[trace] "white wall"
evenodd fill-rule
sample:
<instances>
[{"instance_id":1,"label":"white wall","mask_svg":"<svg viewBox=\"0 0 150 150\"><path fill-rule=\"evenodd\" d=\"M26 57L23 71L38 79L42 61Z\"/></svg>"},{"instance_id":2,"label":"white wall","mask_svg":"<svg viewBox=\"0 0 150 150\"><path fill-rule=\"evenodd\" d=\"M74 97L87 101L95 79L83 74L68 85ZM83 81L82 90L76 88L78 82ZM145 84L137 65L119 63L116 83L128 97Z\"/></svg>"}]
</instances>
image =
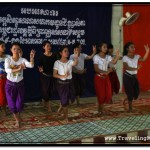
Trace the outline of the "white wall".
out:
<instances>
[{"instance_id":1,"label":"white wall","mask_svg":"<svg viewBox=\"0 0 150 150\"><path fill-rule=\"evenodd\" d=\"M112 8L112 19L111 34L111 39L112 43L114 46L114 50L119 49L122 55L123 47L123 31L122 28L120 32L120 28L118 24L119 22L119 20L122 16L123 15L122 10L122 4L116 5L114 4ZM117 64L117 74L119 78L120 84L120 92L122 88L122 60L119 60Z\"/></svg>"}]
</instances>

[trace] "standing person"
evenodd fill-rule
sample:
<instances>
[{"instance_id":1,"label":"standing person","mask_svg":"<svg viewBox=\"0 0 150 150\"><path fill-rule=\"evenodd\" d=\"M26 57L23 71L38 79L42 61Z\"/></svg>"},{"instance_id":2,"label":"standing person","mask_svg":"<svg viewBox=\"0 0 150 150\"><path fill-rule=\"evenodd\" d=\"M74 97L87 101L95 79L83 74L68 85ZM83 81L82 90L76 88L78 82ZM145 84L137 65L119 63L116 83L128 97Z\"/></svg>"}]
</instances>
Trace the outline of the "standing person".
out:
<instances>
[{"instance_id":1,"label":"standing person","mask_svg":"<svg viewBox=\"0 0 150 150\"><path fill-rule=\"evenodd\" d=\"M50 50L52 50L52 46L50 42L48 41L43 41L42 46L44 50L44 53L40 56L39 63L39 72L42 74L40 75L41 81L42 91L44 103L44 107L45 105L48 109L48 112L51 112L51 108L50 101L49 101L51 97L53 90L54 85L53 70L54 63L56 60L56 55Z\"/></svg>"},{"instance_id":2,"label":"standing person","mask_svg":"<svg viewBox=\"0 0 150 150\"><path fill-rule=\"evenodd\" d=\"M118 95L120 87L120 83L116 72L116 66L114 64L110 63L109 62L109 66L112 67L113 71L109 73L110 83L111 81L111 86L112 96L113 96L114 91L116 95L117 93ZM114 51L113 46L114 45L110 44L108 46L108 55L109 55L113 58L114 57L113 53ZM112 97L111 99L111 103L114 103L112 101Z\"/></svg>"},{"instance_id":3,"label":"standing person","mask_svg":"<svg viewBox=\"0 0 150 150\"><path fill-rule=\"evenodd\" d=\"M129 112L133 112L132 107L132 102L135 98L135 101L138 97L140 92L138 79L137 78L137 72L141 67L141 65L138 65L138 62L141 61L143 62L144 61L148 58L149 53L149 49L148 45L144 45L146 52L144 56L144 57L139 56L141 55L135 54L135 48L134 43L130 42L129 42L125 44L123 54L123 66L124 68L123 81L125 92L127 96L129 108Z\"/></svg>"},{"instance_id":4,"label":"standing person","mask_svg":"<svg viewBox=\"0 0 150 150\"><path fill-rule=\"evenodd\" d=\"M85 87L85 75L87 70L88 69L84 68L84 64L85 60L89 60L93 58L96 53L96 46L93 46L93 52L91 56L90 54L90 56L84 53L80 53L82 52L82 48L81 44L77 42L77 44L76 42L73 46L73 48L78 50L78 63L77 65L73 67L73 78L74 84L76 95L77 106L78 105L80 105L80 103L79 99L83 94ZM74 60L74 55L73 53L70 57L70 60Z\"/></svg>"},{"instance_id":5,"label":"standing person","mask_svg":"<svg viewBox=\"0 0 150 150\"><path fill-rule=\"evenodd\" d=\"M33 50L31 50L30 55L30 62L26 60L26 59L19 56L20 50L20 44L16 42L14 43L12 43L11 47L12 57L6 59L5 62L5 70L7 74L7 78L6 85L5 87L7 100L9 109L10 109L13 114L14 118L16 122L15 126L20 127L21 120L20 115L23 109L24 95L24 85L23 74L23 70L25 67L32 68L34 67L34 61L35 51Z\"/></svg>"},{"instance_id":6,"label":"standing person","mask_svg":"<svg viewBox=\"0 0 150 150\"><path fill-rule=\"evenodd\" d=\"M62 46L59 51L61 56L60 60L55 61L53 71L53 77L56 78L57 78L57 89L60 99L61 104L59 110L61 110L62 108L64 115L64 119L66 122L67 124L68 120L68 110L69 100L71 100L71 102L74 102L75 98L75 93L72 78L72 67L76 65L77 65L78 61L78 52L75 48L74 53L74 61L72 60L68 60L69 52L68 47L66 46Z\"/></svg>"},{"instance_id":7,"label":"standing person","mask_svg":"<svg viewBox=\"0 0 150 150\"><path fill-rule=\"evenodd\" d=\"M10 57L10 56L5 54L5 43L2 41L0 41L0 107L1 107L5 117L6 115L6 109L7 103L5 89L6 79L6 75L7 75L5 71L4 66L5 59Z\"/></svg>"},{"instance_id":8,"label":"standing person","mask_svg":"<svg viewBox=\"0 0 150 150\"><path fill-rule=\"evenodd\" d=\"M111 89L111 85L109 77L109 73L113 71L112 68L108 68L108 64L111 62L112 64L116 64L120 56L119 53L119 51L116 51L116 55L115 58L111 59L113 58L105 53L107 53L107 44L105 43L101 43L98 48L97 54L93 57L94 67L95 73L96 73L94 78L94 82L96 93L96 94L98 101L98 111L100 114L104 114L103 109L103 105L106 103L110 103L110 102L112 95Z\"/></svg>"}]
</instances>

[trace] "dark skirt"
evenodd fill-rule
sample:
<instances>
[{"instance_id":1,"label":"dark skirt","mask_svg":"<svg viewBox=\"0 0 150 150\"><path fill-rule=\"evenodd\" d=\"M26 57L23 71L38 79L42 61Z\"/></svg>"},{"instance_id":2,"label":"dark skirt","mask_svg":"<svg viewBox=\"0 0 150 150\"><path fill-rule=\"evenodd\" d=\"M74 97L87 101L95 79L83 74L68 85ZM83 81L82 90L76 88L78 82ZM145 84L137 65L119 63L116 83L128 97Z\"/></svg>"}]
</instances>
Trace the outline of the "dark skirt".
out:
<instances>
[{"instance_id":1,"label":"dark skirt","mask_svg":"<svg viewBox=\"0 0 150 150\"><path fill-rule=\"evenodd\" d=\"M107 76L105 75L106 76L102 75L98 75L96 74L94 78L94 84L96 92L96 95L98 99L99 104L100 104L110 103L111 97L112 99L111 85L110 80L108 74Z\"/></svg>"},{"instance_id":2,"label":"dark skirt","mask_svg":"<svg viewBox=\"0 0 150 150\"><path fill-rule=\"evenodd\" d=\"M54 81L55 81L53 77L52 76L48 76L48 75L41 74L41 82L42 92L43 98L45 101L49 101L52 95L52 93L54 93L55 88L54 85L55 87Z\"/></svg>"},{"instance_id":3,"label":"dark skirt","mask_svg":"<svg viewBox=\"0 0 150 150\"><path fill-rule=\"evenodd\" d=\"M85 74L78 74L74 73L72 74L73 76L73 80L75 91L76 96L82 96L85 89Z\"/></svg>"},{"instance_id":4,"label":"dark skirt","mask_svg":"<svg viewBox=\"0 0 150 150\"><path fill-rule=\"evenodd\" d=\"M132 75L126 72L123 74L123 81L125 92L127 95L129 101L136 100L138 98L140 91L139 87L139 83L136 75Z\"/></svg>"},{"instance_id":5,"label":"dark skirt","mask_svg":"<svg viewBox=\"0 0 150 150\"><path fill-rule=\"evenodd\" d=\"M23 110L24 96L24 81L22 80L19 82L18 83L12 82L8 80L6 82L5 88L6 92L6 96L8 104L8 106L12 113L17 113L22 111Z\"/></svg>"},{"instance_id":6,"label":"dark skirt","mask_svg":"<svg viewBox=\"0 0 150 150\"><path fill-rule=\"evenodd\" d=\"M73 80L71 79L63 81L64 80L58 79L57 80L57 90L60 98L61 104L63 107L67 107L65 106L69 105L69 100L71 100L72 104L75 100L75 96L76 98L75 93L73 82Z\"/></svg>"},{"instance_id":7,"label":"dark skirt","mask_svg":"<svg viewBox=\"0 0 150 150\"><path fill-rule=\"evenodd\" d=\"M109 76L111 84L112 96L113 94L114 91L116 95L117 94L119 93L120 85L120 84L116 71L114 71L110 73Z\"/></svg>"}]
</instances>

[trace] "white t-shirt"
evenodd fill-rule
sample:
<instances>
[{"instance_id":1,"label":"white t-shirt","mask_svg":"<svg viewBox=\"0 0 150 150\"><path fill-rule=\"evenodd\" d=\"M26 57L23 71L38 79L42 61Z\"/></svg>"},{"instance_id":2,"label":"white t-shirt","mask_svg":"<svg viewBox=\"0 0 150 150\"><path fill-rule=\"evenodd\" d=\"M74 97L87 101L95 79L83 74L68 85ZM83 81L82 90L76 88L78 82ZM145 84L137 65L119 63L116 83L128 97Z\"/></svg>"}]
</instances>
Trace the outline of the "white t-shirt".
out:
<instances>
[{"instance_id":1,"label":"white t-shirt","mask_svg":"<svg viewBox=\"0 0 150 150\"><path fill-rule=\"evenodd\" d=\"M108 55L107 54L105 58L101 58L97 53L93 58L93 62L94 64L98 64L98 68L103 71L108 71L108 64L112 61L112 57Z\"/></svg>"},{"instance_id":2,"label":"white t-shirt","mask_svg":"<svg viewBox=\"0 0 150 150\"><path fill-rule=\"evenodd\" d=\"M128 57L129 56L124 56L122 60L123 62L127 63L129 67L136 68L137 68L138 64L138 61L141 56L139 55L135 55L133 59ZM137 74L137 69L136 71L132 71L126 70L128 73L133 74Z\"/></svg>"},{"instance_id":3,"label":"white t-shirt","mask_svg":"<svg viewBox=\"0 0 150 150\"><path fill-rule=\"evenodd\" d=\"M0 74L2 75L6 75L5 69L4 65L5 61L6 58L10 58L12 56L8 55L4 55L6 56L2 58L1 56L0 59Z\"/></svg>"},{"instance_id":4,"label":"white t-shirt","mask_svg":"<svg viewBox=\"0 0 150 150\"><path fill-rule=\"evenodd\" d=\"M68 60L68 62L64 63L59 60L55 61L53 69L58 70L58 74L61 75L65 75L68 71L70 75L66 78L61 78L61 80L72 79L72 68L74 61L72 60Z\"/></svg>"},{"instance_id":5,"label":"white t-shirt","mask_svg":"<svg viewBox=\"0 0 150 150\"><path fill-rule=\"evenodd\" d=\"M23 78L23 70L18 72L12 73L12 69L13 69L17 68L16 69L20 66L18 65L24 64L26 64L24 65L28 68L33 68L34 66L34 64L32 64L24 58L20 57L18 61L16 63L12 58L11 56L9 59L8 57L5 61L5 70L7 74L7 79L11 81L12 82L20 82Z\"/></svg>"},{"instance_id":6,"label":"white t-shirt","mask_svg":"<svg viewBox=\"0 0 150 150\"><path fill-rule=\"evenodd\" d=\"M74 65L75 69L80 70L80 71L84 69L84 62L86 58L88 55L83 53L80 53L80 56L78 58L78 63L75 67ZM71 55L70 56L70 60L74 60L74 54L73 54Z\"/></svg>"}]
</instances>

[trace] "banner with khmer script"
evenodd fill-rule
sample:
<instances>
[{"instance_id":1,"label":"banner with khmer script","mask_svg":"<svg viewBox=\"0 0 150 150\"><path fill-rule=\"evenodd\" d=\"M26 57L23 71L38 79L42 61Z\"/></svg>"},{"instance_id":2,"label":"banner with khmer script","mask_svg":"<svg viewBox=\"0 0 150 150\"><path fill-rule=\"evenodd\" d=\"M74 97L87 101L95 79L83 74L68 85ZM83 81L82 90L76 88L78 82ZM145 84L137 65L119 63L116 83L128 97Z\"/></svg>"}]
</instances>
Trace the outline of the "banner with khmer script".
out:
<instances>
[{"instance_id":1,"label":"banner with khmer script","mask_svg":"<svg viewBox=\"0 0 150 150\"><path fill-rule=\"evenodd\" d=\"M111 42L111 26L112 8L112 4L88 3L51 3L2 3L0 6L0 39L6 43L7 53L10 53L9 49L11 43L17 41L22 45L23 53L23 57L29 59L29 53L31 49L36 49L36 55L35 62L36 64L34 69L29 69L25 70L24 74L25 78L26 100L36 100L41 98L41 93L40 86L39 75L37 67L39 55L43 52L41 44L43 40L48 40L52 43L54 52L58 50L58 45L68 45L70 49L70 53L72 53L72 45L78 40L83 46L83 52L88 54L92 54L92 44L95 44L101 41ZM87 74L87 79L85 96L90 96L94 95L93 77L94 73L93 68L93 61L86 62Z\"/></svg>"}]
</instances>

